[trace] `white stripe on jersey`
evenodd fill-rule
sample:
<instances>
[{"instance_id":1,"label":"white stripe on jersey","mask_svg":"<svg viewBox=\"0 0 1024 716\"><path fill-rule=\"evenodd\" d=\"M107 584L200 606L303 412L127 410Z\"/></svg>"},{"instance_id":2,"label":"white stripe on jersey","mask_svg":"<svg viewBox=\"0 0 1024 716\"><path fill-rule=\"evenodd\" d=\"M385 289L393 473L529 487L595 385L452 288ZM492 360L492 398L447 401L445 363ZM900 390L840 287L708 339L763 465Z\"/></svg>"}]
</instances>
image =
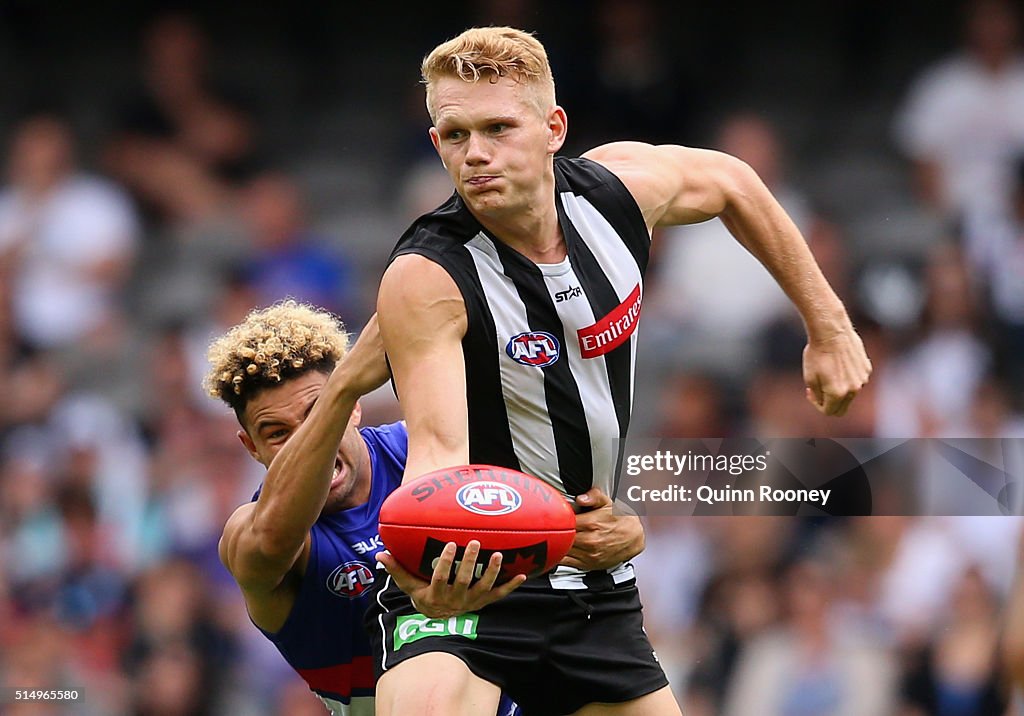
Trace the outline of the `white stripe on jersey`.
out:
<instances>
[{"instance_id":1,"label":"white stripe on jersey","mask_svg":"<svg viewBox=\"0 0 1024 716\"><path fill-rule=\"evenodd\" d=\"M584 581L587 572L568 566L560 565L548 574L547 578L552 588L560 590L583 590L588 588ZM606 571L612 576L614 584L619 584L635 578L635 571L631 562L624 562Z\"/></svg>"},{"instance_id":2,"label":"white stripe on jersey","mask_svg":"<svg viewBox=\"0 0 1024 716\"><path fill-rule=\"evenodd\" d=\"M378 617L378 621L381 632L382 658L381 665L381 670L386 671L388 667L387 664L387 656L389 652L387 637L387 631L383 621L384 614L388 612L381 599L382 595L391 584L391 575L385 572L386 576L384 584L378 589L376 597L377 604L382 609ZM377 563L377 570L385 569L382 563Z\"/></svg>"},{"instance_id":3,"label":"white stripe on jersey","mask_svg":"<svg viewBox=\"0 0 1024 716\"><path fill-rule=\"evenodd\" d=\"M584 360L573 328L593 325L597 319L586 297L582 295L558 302L554 294L582 285L567 257L561 264L540 266L558 316L566 330L566 344L563 348L564 357L568 360L581 397L590 438L593 475L593 485L610 495L613 489L617 456L617 441L619 426L608 377L604 355Z\"/></svg>"},{"instance_id":4,"label":"white stripe on jersey","mask_svg":"<svg viewBox=\"0 0 1024 716\"><path fill-rule=\"evenodd\" d=\"M638 284L643 295L643 279L637 264L608 220L585 198L569 192L561 192L560 197L567 215L594 256L602 270L612 285L620 301L625 300ZM634 393L637 342L635 332L631 344L630 398L631 404Z\"/></svg>"},{"instance_id":5,"label":"white stripe on jersey","mask_svg":"<svg viewBox=\"0 0 1024 716\"><path fill-rule=\"evenodd\" d=\"M526 369L511 360L504 360L498 357L503 397L509 421L514 451L523 471L541 479L564 491L560 477L553 429L547 409L543 369ZM512 280L506 276L494 245L481 233L465 244L475 265L495 325L497 346L503 346L514 336L530 329L525 307Z\"/></svg>"}]
</instances>

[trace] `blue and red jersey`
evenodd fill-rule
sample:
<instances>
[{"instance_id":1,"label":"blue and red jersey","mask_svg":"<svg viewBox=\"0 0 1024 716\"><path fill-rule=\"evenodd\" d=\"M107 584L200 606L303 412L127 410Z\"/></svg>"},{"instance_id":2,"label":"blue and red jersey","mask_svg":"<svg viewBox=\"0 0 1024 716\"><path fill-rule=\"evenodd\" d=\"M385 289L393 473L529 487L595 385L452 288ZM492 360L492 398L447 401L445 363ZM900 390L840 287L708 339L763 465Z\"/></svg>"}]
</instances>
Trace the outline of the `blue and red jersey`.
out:
<instances>
[{"instance_id":1,"label":"blue and red jersey","mask_svg":"<svg viewBox=\"0 0 1024 716\"><path fill-rule=\"evenodd\" d=\"M373 713L374 673L369 640L363 628L363 618L370 599L376 571L375 554L383 548L378 532L380 506L388 495L401 484L407 453L408 436L403 422L360 430L369 451L371 467L371 488L368 503L320 517L312 527L309 562L294 605L283 627L274 634L261 630L333 713L354 716Z\"/></svg>"}]
</instances>

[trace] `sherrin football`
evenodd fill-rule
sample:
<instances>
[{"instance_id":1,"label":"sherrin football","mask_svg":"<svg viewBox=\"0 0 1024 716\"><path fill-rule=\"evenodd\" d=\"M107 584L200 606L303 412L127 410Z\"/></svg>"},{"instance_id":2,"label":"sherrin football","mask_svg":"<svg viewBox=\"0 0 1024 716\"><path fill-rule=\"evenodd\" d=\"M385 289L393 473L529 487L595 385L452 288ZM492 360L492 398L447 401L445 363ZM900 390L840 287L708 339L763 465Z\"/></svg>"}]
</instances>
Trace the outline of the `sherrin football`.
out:
<instances>
[{"instance_id":1,"label":"sherrin football","mask_svg":"<svg viewBox=\"0 0 1024 716\"><path fill-rule=\"evenodd\" d=\"M484 465L464 465L433 471L401 486L386 499L380 510L380 536L389 551L404 568L428 581L446 543L453 542L457 544L456 565L460 562L469 540L478 540L481 546L475 577L481 576L492 554L500 551L503 555L499 582L508 580L517 574L538 575L552 569L569 551L575 537L575 515L569 503L561 493L543 481L513 469Z\"/></svg>"}]
</instances>

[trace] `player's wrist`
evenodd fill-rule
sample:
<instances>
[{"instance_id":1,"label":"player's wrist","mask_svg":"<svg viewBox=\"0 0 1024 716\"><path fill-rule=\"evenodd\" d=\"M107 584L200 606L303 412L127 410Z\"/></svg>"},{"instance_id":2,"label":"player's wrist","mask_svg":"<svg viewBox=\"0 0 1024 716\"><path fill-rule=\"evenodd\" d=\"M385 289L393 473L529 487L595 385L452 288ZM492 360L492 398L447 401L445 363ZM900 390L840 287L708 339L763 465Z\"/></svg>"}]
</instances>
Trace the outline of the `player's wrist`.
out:
<instances>
[{"instance_id":1,"label":"player's wrist","mask_svg":"<svg viewBox=\"0 0 1024 716\"><path fill-rule=\"evenodd\" d=\"M848 336L854 329L845 308L840 304L838 308L832 309L812 319L804 318L807 331L808 343L813 346L824 346Z\"/></svg>"}]
</instances>

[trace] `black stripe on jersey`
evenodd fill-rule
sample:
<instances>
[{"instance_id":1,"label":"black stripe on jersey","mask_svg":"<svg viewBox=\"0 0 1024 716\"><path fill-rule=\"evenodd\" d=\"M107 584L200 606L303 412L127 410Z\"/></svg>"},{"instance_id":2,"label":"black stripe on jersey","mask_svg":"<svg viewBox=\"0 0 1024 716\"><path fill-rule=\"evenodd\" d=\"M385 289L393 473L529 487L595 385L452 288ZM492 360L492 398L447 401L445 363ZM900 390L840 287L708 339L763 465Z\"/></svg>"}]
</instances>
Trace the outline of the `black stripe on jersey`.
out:
<instances>
[{"instance_id":1,"label":"black stripe on jersey","mask_svg":"<svg viewBox=\"0 0 1024 716\"><path fill-rule=\"evenodd\" d=\"M494 350L493 338L496 334L496 327L484 293L475 265L467 250L446 251L443 260L436 251L421 246L414 249L401 251L395 254L416 253L435 262L447 271L459 288L466 306L468 327L462 342L467 387L466 396L470 429L469 456L471 463L502 466L514 469L522 469L515 453L506 406L503 396L498 354Z\"/></svg>"},{"instance_id":2,"label":"black stripe on jersey","mask_svg":"<svg viewBox=\"0 0 1024 716\"><path fill-rule=\"evenodd\" d=\"M588 299L595 317L599 319L615 308L621 303L612 285L593 254L567 216L562 201L557 201L557 207L561 226L576 274L585 287L584 293ZM616 493L624 457L625 439L631 415L631 395L630 386L632 369L631 344L636 338L635 333L626 342L604 355L611 396L619 427L619 436L613 485L612 498Z\"/></svg>"},{"instance_id":3,"label":"black stripe on jersey","mask_svg":"<svg viewBox=\"0 0 1024 716\"><path fill-rule=\"evenodd\" d=\"M595 318L599 320L620 305L621 301L597 260L566 214L560 200L557 204L560 223L565 237L568 251L577 276L584 285L584 292L590 303ZM631 403L630 384L632 366L631 355L631 344L635 337L635 333L626 342L604 355L612 399L619 425L619 436L624 438L629 423Z\"/></svg>"},{"instance_id":4,"label":"black stripe on jersey","mask_svg":"<svg viewBox=\"0 0 1024 716\"><path fill-rule=\"evenodd\" d=\"M640 270L641 276L645 274L648 264L651 241L642 212L632 195L618 176L599 163L586 159L578 158L556 163L555 167L561 171L563 180L558 187L559 192L568 190L585 197L594 205L611 225L635 260ZM583 189L570 189L566 176L571 168L588 174L591 186Z\"/></svg>"},{"instance_id":5,"label":"black stripe on jersey","mask_svg":"<svg viewBox=\"0 0 1024 716\"><path fill-rule=\"evenodd\" d=\"M529 330L550 332L559 342L564 357L543 368L546 407L550 416L558 463L559 476L567 495L575 496L589 490L593 482L593 458L591 452L589 429L580 394L568 360L564 353L567 339L540 269L520 254L499 241L491 239L495 246L505 274L511 279L525 308Z\"/></svg>"},{"instance_id":6,"label":"black stripe on jersey","mask_svg":"<svg viewBox=\"0 0 1024 716\"><path fill-rule=\"evenodd\" d=\"M587 572L583 575L583 582L589 590L602 591L607 591L615 588L614 577L606 570L595 570Z\"/></svg>"}]
</instances>

